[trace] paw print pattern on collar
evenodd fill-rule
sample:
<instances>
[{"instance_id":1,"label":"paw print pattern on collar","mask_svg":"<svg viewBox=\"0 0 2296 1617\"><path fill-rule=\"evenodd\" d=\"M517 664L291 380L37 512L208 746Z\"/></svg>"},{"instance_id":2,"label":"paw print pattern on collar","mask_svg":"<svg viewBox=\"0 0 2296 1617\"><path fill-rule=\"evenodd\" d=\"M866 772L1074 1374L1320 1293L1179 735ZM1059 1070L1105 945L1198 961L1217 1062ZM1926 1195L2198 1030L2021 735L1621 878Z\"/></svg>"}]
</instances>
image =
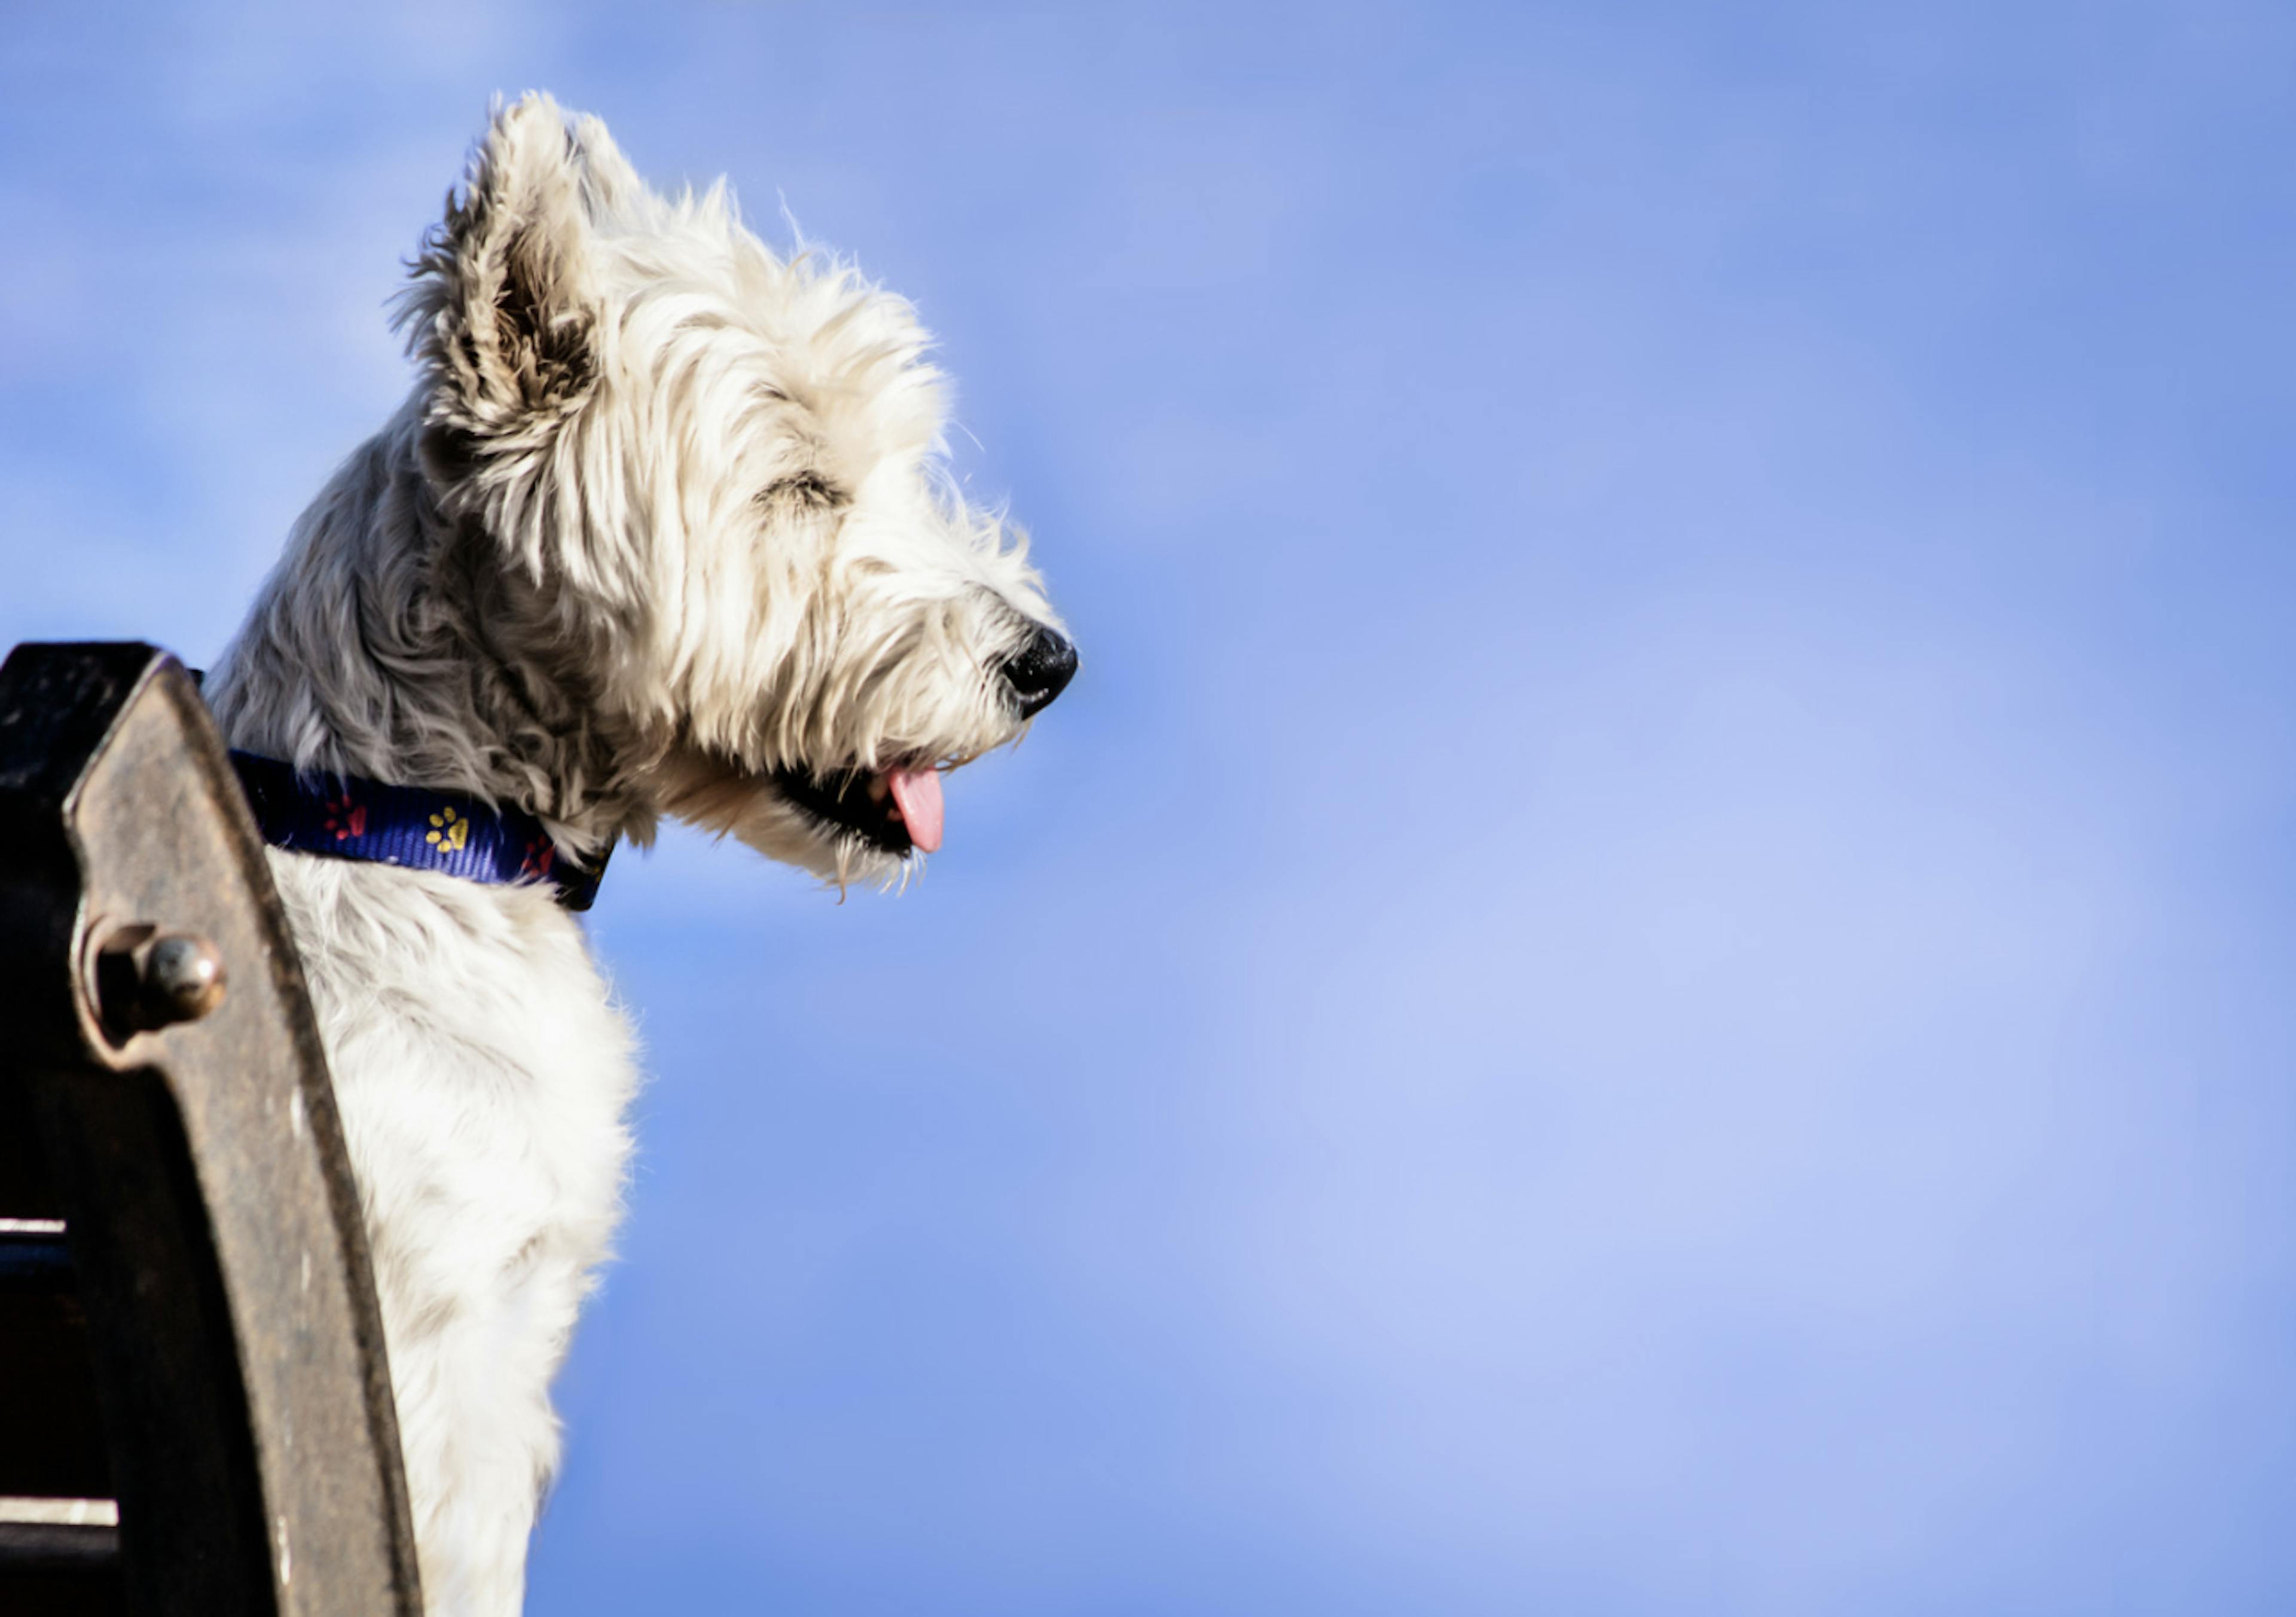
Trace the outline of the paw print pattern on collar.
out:
<instances>
[{"instance_id":1,"label":"paw print pattern on collar","mask_svg":"<svg viewBox=\"0 0 2296 1617\"><path fill-rule=\"evenodd\" d=\"M559 902L570 910L586 910L592 904L606 862L603 853L588 868L564 856L540 820L516 808L496 807L464 794L390 785L359 777L302 773L283 762L236 750L230 756L263 837L274 845L293 851L426 870L493 885L539 883L554 887Z\"/></svg>"}]
</instances>

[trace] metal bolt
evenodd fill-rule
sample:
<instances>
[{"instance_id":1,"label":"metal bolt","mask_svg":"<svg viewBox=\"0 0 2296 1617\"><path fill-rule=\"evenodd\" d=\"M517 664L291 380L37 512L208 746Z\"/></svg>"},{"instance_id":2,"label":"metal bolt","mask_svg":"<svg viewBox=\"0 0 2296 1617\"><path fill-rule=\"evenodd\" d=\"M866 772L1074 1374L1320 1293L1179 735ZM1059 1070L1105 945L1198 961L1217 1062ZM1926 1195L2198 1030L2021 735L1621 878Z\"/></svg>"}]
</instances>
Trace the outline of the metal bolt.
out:
<instances>
[{"instance_id":1,"label":"metal bolt","mask_svg":"<svg viewBox=\"0 0 2296 1617\"><path fill-rule=\"evenodd\" d=\"M184 933L162 933L154 937L143 951L141 1002L148 1019L155 1025L193 1020L211 1012L223 1000L227 980L224 964L213 943L201 935Z\"/></svg>"},{"instance_id":2,"label":"metal bolt","mask_svg":"<svg viewBox=\"0 0 2296 1617\"><path fill-rule=\"evenodd\" d=\"M202 935L186 932L163 932L145 923L116 927L100 943L94 963L96 997L104 1021L119 1036L158 1029L205 1017L223 1000L228 975L216 946Z\"/></svg>"}]
</instances>

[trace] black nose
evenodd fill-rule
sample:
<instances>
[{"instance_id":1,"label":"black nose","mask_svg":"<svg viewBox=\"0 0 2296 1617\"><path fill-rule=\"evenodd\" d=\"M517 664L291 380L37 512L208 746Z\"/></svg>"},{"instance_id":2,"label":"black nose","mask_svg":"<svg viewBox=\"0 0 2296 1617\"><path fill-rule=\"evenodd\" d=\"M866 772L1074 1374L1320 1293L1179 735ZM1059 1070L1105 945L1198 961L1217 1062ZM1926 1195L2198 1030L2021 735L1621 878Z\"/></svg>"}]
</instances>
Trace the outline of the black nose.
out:
<instances>
[{"instance_id":1,"label":"black nose","mask_svg":"<svg viewBox=\"0 0 2296 1617\"><path fill-rule=\"evenodd\" d=\"M1054 630L1039 625L1031 640L1003 664L1001 673L1012 691L1021 718L1032 717L1050 704L1070 682L1078 665L1075 646Z\"/></svg>"}]
</instances>

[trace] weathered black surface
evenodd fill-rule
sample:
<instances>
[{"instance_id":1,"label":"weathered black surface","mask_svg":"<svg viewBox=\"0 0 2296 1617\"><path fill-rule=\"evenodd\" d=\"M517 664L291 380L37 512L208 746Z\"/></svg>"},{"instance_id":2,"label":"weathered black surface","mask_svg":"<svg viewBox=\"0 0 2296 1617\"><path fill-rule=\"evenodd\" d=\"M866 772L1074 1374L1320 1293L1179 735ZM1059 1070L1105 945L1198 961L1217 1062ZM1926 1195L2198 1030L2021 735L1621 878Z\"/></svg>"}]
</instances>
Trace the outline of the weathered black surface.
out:
<instances>
[{"instance_id":1,"label":"weathered black surface","mask_svg":"<svg viewBox=\"0 0 2296 1617\"><path fill-rule=\"evenodd\" d=\"M197 690L174 660L145 646L23 646L0 669L0 1220L66 1220L70 1272L40 1229L0 1235L0 1494L118 1498L117 1555L104 1528L0 1524L0 1611L127 1611L195 1617L412 1617L421 1609L392 1405L363 1234L316 1031L255 831ZM196 935L229 973L220 1002L172 1025L119 1013L117 977L142 927ZM95 1002L99 976L111 991L111 1017ZM91 1387L103 1441L89 1441Z\"/></svg>"}]
</instances>

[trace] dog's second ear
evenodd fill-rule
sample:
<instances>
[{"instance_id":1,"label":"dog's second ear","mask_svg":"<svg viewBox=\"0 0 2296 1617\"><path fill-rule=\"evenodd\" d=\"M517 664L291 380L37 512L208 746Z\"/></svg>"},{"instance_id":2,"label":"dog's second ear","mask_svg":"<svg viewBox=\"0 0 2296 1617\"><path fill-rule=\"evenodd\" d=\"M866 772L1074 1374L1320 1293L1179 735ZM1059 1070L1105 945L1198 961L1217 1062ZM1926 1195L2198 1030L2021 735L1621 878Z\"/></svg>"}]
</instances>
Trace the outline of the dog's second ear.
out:
<instances>
[{"instance_id":1,"label":"dog's second ear","mask_svg":"<svg viewBox=\"0 0 2296 1617\"><path fill-rule=\"evenodd\" d=\"M552 426L588 392L595 374L598 309L592 256L591 193L619 184L627 167L607 142L603 152L586 153L586 141L604 141L604 129L587 118L576 132L550 96L533 93L496 113L459 195L449 195L445 218L425 236L400 313L412 352L430 374L435 392L428 410L428 451L448 461L535 447Z\"/></svg>"}]
</instances>

